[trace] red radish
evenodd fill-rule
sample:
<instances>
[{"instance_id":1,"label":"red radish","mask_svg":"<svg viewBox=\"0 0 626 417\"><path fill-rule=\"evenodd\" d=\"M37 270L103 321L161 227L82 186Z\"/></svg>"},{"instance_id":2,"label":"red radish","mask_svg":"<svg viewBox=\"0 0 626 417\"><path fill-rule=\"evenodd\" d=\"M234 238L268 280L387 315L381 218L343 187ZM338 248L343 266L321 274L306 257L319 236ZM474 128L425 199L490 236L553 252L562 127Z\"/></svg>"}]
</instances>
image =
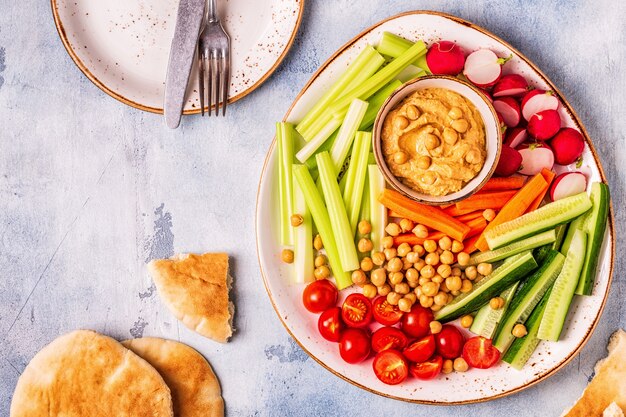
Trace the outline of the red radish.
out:
<instances>
[{"instance_id":1,"label":"red radish","mask_svg":"<svg viewBox=\"0 0 626 417\"><path fill-rule=\"evenodd\" d=\"M478 87L485 88L492 86L497 82L501 75L502 69L502 65L512 58L512 55L507 58L500 58L492 51L488 49L480 49L470 54L466 59L463 73L468 79Z\"/></svg>"},{"instance_id":2,"label":"red radish","mask_svg":"<svg viewBox=\"0 0 626 417\"><path fill-rule=\"evenodd\" d=\"M552 91L548 91L538 89L528 92L523 98L521 104L521 108L524 119L528 120L535 114L544 110L557 110L559 105L559 101L554 95Z\"/></svg>"},{"instance_id":3,"label":"red radish","mask_svg":"<svg viewBox=\"0 0 626 417\"><path fill-rule=\"evenodd\" d=\"M497 166L495 170L495 174L502 177L507 177L512 175L517 172L520 167L522 163L522 157L520 152L505 144L503 144Z\"/></svg>"},{"instance_id":4,"label":"red radish","mask_svg":"<svg viewBox=\"0 0 626 417\"><path fill-rule=\"evenodd\" d=\"M497 118L499 123L500 130L502 135L504 136L507 129L507 127L503 117L500 113L496 111Z\"/></svg>"},{"instance_id":5,"label":"red radish","mask_svg":"<svg viewBox=\"0 0 626 417\"><path fill-rule=\"evenodd\" d=\"M521 127L517 127L510 130L507 134L506 139L504 143L508 145L513 148L517 148L521 144L527 140L528 136L526 129Z\"/></svg>"},{"instance_id":6,"label":"red radish","mask_svg":"<svg viewBox=\"0 0 626 417\"><path fill-rule=\"evenodd\" d=\"M502 116L503 120L507 127L511 128L516 126L519 124L521 117L521 112L520 107L518 103L514 98L510 97L503 97L493 101L493 105L497 112Z\"/></svg>"},{"instance_id":7,"label":"red radish","mask_svg":"<svg viewBox=\"0 0 626 417\"><path fill-rule=\"evenodd\" d=\"M509 74L501 77L499 81L494 85L492 93L494 98L509 96L517 97L525 94L528 90L528 84L526 80L523 76L516 74Z\"/></svg>"},{"instance_id":8,"label":"red radish","mask_svg":"<svg viewBox=\"0 0 626 417\"><path fill-rule=\"evenodd\" d=\"M517 148L522 157L522 166L519 172L524 175L532 176L538 174L543 168L552 169L554 162L554 154L550 147L544 143L533 143L531 144L524 144Z\"/></svg>"},{"instance_id":9,"label":"red radish","mask_svg":"<svg viewBox=\"0 0 626 417\"><path fill-rule=\"evenodd\" d=\"M527 127L528 134L539 141L546 141L555 135L560 130L561 124L560 116L556 110L544 110L537 113L532 116L529 121Z\"/></svg>"},{"instance_id":10,"label":"red radish","mask_svg":"<svg viewBox=\"0 0 626 417\"><path fill-rule=\"evenodd\" d=\"M565 172L556 177L550 188L550 196L553 202L585 191L587 187L587 180L584 174L577 172Z\"/></svg>"},{"instance_id":11,"label":"red radish","mask_svg":"<svg viewBox=\"0 0 626 417\"><path fill-rule=\"evenodd\" d=\"M465 58L463 49L455 43L450 41L440 41L433 44L428 50L426 56L426 61L429 68L433 74L457 75L463 70L465 62Z\"/></svg>"},{"instance_id":12,"label":"red radish","mask_svg":"<svg viewBox=\"0 0 626 417\"><path fill-rule=\"evenodd\" d=\"M571 128L563 128L553 138L550 143L555 155L555 160L557 164L566 165L573 163L581 156L585 146L583 137L581 133L575 129Z\"/></svg>"}]
</instances>

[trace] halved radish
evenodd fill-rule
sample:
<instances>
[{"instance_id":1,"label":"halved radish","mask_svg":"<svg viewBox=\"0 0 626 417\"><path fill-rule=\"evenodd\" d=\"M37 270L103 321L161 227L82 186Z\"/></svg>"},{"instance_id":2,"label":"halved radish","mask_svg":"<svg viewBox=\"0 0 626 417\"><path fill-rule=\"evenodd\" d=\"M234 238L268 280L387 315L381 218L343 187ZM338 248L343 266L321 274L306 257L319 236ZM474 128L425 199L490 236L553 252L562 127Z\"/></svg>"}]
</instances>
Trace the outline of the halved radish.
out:
<instances>
[{"instance_id":1,"label":"halved radish","mask_svg":"<svg viewBox=\"0 0 626 417\"><path fill-rule=\"evenodd\" d=\"M554 151L556 163L562 165L568 165L575 162L582 154L585 146L583 136L578 130L571 128L563 128L551 140L550 145Z\"/></svg>"},{"instance_id":2,"label":"halved radish","mask_svg":"<svg viewBox=\"0 0 626 417\"><path fill-rule=\"evenodd\" d=\"M528 90L528 84L526 80L523 76L516 74L508 74L501 77L499 81L494 85L492 93L495 98L508 96L512 96L516 97L524 95Z\"/></svg>"},{"instance_id":3,"label":"halved radish","mask_svg":"<svg viewBox=\"0 0 626 417\"><path fill-rule=\"evenodd\" d=\"M502 65L512 58L512 55L507 58L500 58L492 51L488 49L480 49L473 52L466 58L463 73L472 83L479 87L484 88L492 86L497 82L501 75L502 69Z\"/></svg>"},{"instance_id":4,"label":"halved radish","mask_svg":"<svg viewBox=\"0 0 626 417\"><path fill-rule=\"evenodd\" d=\"M520 145L527 140L528 136L526 129L521 127L517 127L512 129L507 133L505 142L503 142L513 148L517 148Z\"/></svg>"},{"instance_id":5,"label":"halved radish","mask_svg":"<svg viewBox=\"0 0 626 417\"><path fill-rule=\"evenodd\" d=\"M522 100L521 104L521 108L523 116L527 121L535 114L544 110L557 110L559 105L559 101L554 95L552 91L548 91L537 89L527 93Z\"/></svg>"},{"instance_id":6,"label":"halved radish","mask_svg":"<svg viewBox=\"0 0 626 417\"><path fill-rule=\"evenodd\" d=\"M519 172L524 175L530 176L535 175L545 168L550 170L554 165L554 155L549 146L544 143L532 143L530 144L523 144L517 148L522 157L522 166Z\"/></svg>"},{"instance_id":7,"label":"halved radish","mask_svg":"<svg viewBox=\"0 0 626 417\"><path fill-rule=\"evenodd\" d=\"M548 140L558 132L561 126L561 120L559 114L556 110L543 110L531 116L527 126L528 134L537 140L542 141Z\"/></svg>"},{"instance_id":8,"label":"halved radish","mask_svg":"<svg viewBox=\"0 0 626 417\"><path fill-rule=\"evenodd\" d=\"M465 57L463 49L455 43L450 41L440 41L431 45L426 54L426 61L429 68L433 74L457 75L463 70L465 62Z\"/></svg>"},{"instance_id":9,"label":"halved radish","mask_svg":"<svg viewBox=\"0 0 626 417\"><path fill-rule=\"evenodd\" d=\"M497 166L495 170L495 174L502 177L507 177L512 175L517 172L520 167L522 163L522 157L520 152L505 144L503 144Z\"/></svg>"},{"instance_id":10,"label":"halved radish","mask_svg":"<svg viewBox=\"0 0 626 417\"><path fill-rule=\"evenodd\" d=\"M500 129L501 133L501 134L504 138L507 128L507 126L501 113L497 111L496 112L496 113Z\"/></svg>"},{"instance_id":11,"label":"halved radish","mask_svg":"<svg viewBox=\"0 0 626 417\"><path fill-rule=\"evenodd\" d=\"M585 191L587 187L587 180L584 174L577 172L567 172L561 174L555 178L550 189L550 196L553 202Z\"/></svg>"},{"instance_id":12,"label":"halved radish","mask_svg":"<svg viewBox=\"0 0 626 417\"><path fill-rule=\"evenodd\" d=\"M521 112L520 107L518 103L514 98L510 97L503 97L493 101L493 105L497 112L501 114L504 122L508 128L516 127L519 123L521 118Z\"/></svg>"}]
</instances>

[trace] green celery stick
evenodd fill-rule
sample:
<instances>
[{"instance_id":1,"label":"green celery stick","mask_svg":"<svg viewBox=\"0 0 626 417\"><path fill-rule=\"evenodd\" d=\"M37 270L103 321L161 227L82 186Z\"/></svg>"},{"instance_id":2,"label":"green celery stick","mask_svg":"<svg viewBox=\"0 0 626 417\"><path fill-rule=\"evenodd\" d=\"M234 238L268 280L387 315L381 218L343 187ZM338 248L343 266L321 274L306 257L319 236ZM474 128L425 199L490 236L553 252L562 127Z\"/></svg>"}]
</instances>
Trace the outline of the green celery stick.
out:
<instances>
[{"instance_id":1,"label":"green celery stick","mask_svg":"<svg viewBox=\"0 0 626 417\"><path fill-rule=\"evenodd\" d=\"M372 134L368 132L357 132L353 147L352 154L348 170L346 174L346 184L343 196L347 211L353 236L355 235L363 194L363 189L367 172L369 151L371 147L371 142Z\"/></svg>"}]
</instances>

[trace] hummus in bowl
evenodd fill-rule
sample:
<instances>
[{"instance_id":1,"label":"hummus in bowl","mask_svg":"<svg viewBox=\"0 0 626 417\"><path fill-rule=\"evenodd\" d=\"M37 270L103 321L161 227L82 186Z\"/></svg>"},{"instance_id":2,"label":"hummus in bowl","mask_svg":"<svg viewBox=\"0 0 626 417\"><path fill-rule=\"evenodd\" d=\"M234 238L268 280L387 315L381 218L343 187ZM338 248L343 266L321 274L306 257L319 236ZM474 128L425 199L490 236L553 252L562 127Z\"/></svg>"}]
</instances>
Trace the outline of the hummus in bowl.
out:
<instances>
[{"instance_id":1,"label":"hummus in bowl","mask_svg":"<svg viewBox=\"0 0 626 417\"><path fill-rule=\"evenodd\" d=\"M380 110L374 126L374 151L377 162L390 185L404 194L417 200L434 204L446 204L466 198L480 188L495 170L501 147L501 133L495 111L486 97L472 85L452 77L440 76L422 77L409 83L394 92Z\"/></svg>"}]
</instances>

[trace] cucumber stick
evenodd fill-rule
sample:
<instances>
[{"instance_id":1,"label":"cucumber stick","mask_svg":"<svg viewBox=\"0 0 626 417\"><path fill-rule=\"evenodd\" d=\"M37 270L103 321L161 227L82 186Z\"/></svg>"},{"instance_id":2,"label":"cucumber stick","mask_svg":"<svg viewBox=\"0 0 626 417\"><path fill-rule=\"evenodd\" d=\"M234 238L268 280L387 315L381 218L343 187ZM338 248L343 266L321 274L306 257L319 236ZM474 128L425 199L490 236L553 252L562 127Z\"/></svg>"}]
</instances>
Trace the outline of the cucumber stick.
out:
<instances>
[{"instance_id":1,"label":"cucumber stick","mask_svg":"<svg viewBox=\"0 0 626 417\"><path fill-rule=\"evenodd\" d=\"M550 244L542 246L537 248L533 251L533 255L538 263L539 264L543 264L547 256L550 252L552 250L560 251L560 249L568 229L568 224L561 224L555 228L555 233L556 237L555 241Z\"/></svg>"},{"instance_id":2,"label":"cucumber stick","mask_svg":"<svg viewBox=\"0 0 626 417\"><path fill-rule=\"evenodd\" d=\"M558 225L569 222L572 219L588 211L592 205L590 198L585 192L583 192L548 204L522 216L496 226L484 234L490 249L495 249L537 233L553 228Z\"/></svg>"},{"instance_id":3,"label":"cucumber stick","mask_svg":"<svg viewBox=\"0 0 626 417\"><path fill-rule=\"evenodd\" d=\"M561 333L580 275L584 263L587 238L587 234L582 230L576 229L562 269L555 282L538 331L538 338L544 340L557 341Z\"/></svg>"},{"instance_id":4,"label":"cucumber stick","mask_svg":"<svg viewBox=\"0 0 626 417\"><path fill-rule=\"evenodd\" d=\"M471 256L469 261L469 265L476 265L480 263L486 262L490 263L501 260L522 252L552 243L556 240L556 235L555 230L550 230L527 238L497 249L483 252L479 252Z\"/></svg>"},{"instance_id":5,"label":"cucumber stick","mask_svg":"<svg viewBox=\"0 0 626 417\"><path fill-rule=\"evenodd\" d=\"M435 319L443 322L447 322L469 313L477 310L489 301L490 299L499 294L505 289L528 274L538 266L529 250L528 251L508 258L490 274L484 277L474 284L472 291L458 296L450 303L435 313Z\"/></svg>"},{"instance_id":6,"label":"cucumber stick","mask_svg":"<svg viewBox=\"0 0 626 417\"><path fill-rule=\"evenodd\" d=\"M515 338L511 332L516 323L524 323L549 288L553 285L563 266L566 257L555 250L550 250L547 254L540 268L529 277L510 303L493 339L495 347L502 352L508 351L507 350Z\"/></svg>"},{"instance_id":7,"label":"cucumber stick","mask_svg":"<svg viewBox=\"0 0 626 417\"><path fill-rule=\"evenodd\" d=\"M583 226L585 222L588 212L579 216L572 221L568 226L568 230L561 246L560 251L563 255L567 255L570 246L575 232L577 230L583 230Z\"/></svg>"},{"instance_id":8,"label":"cucumber stick","mask_svg":"<svg viewBox=\"0 0 626 417\"><path fill-rule=\"evenodd\" d=\"M551 288L548 289L528 318L525 324L528 334L521 338L515 338L511 346L501 359L508 363L517 370L521 370L530 358L535 350L540 341L537 335L542 318L550 296Z\"/></svg>"},{"instance_id":9,"label":"cucumber stick","mask_svg":"<svg viewBox=\"0 0 626 417\"><path fill-rule=\"evenodd\" d=\"M592 291L601 249L604 237L607 222L610 199L608 185L597 182L592 184L591 193L591 198L593 206L589 213L586 217L583 226L584 230L588 236L585 256L585 260L577 288L575 293L581 295L590 295Z\"/></svg>"},{"instance_id":10,"label":"cucumber stick","mask_svg":"<svg viewBox=\"0 0 626 417\"><path fill-rule=\"evenodd\" d=\"M504 300L506 302L502 308L495 310L487 303L480 309L474 318L470 331L485 338L492 339L496 330L519 286L519 282L516 282L510 287L503 291L500 295Z\"/></svg>"}]
</instances>

